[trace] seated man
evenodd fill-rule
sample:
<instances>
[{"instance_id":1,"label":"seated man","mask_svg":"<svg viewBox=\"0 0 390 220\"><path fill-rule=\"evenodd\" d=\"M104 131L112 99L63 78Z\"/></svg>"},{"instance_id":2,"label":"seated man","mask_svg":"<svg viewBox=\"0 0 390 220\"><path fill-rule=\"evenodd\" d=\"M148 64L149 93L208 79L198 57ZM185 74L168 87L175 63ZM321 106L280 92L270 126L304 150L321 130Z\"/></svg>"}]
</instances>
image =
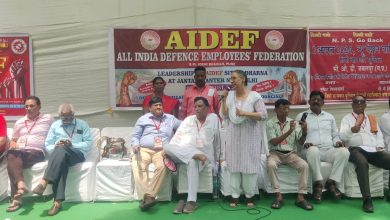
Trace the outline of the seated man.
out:
<instances>
[{"instance_id":1,"label":"seated man","mask_svg":"<svg viewBox=\"0 0 390 220\"><path fill-rule=\"evenodd\" d=\"M6 211L9 212L13 212L19 209L22 205L22 197L27 191L23 175L23 169L28 168L39 162L45 161L44 146L45 140L50 127L53 122L53 118L48 114L44 114L40 113L41 105L40 99L35 96L30 96L25 99L26 116L16 121L16 122L13 128L13 132L8 152L6 156L7 158L7 167L11 188L11 201L9 206Z\"/></svg>"},{"instance_id":2,"label":"seated man","mask_svg":"<svg viewBox=\"0 0 390 220\"><path fill-rule=\"evenodd\" d=\"M349 154L348 149L345 148L339 136L334 116L329 113L322 110L322 105L323 107L325 97L323 93L319 91L311 91L309 98L310 109L306 111L307 115L306 121L307 123L307 135L305 143L303 146L302 156L305 157L313 174L313 197L316 202L321 202L322 198L322 191L323 187L322 184L323 178L321 172L321 161L332 163L331 173L328 180L326 182L326 188L336 200L341 199L341 192L336 186L336 182L339 183L343 178L344 170L348 162ZM304 113L299 113L296 120L299 121Z\"/></svg>"},{"instance_id":3,"label":"seated man","mask_svg":"<svg viewBox=\"0 0 390 220\"><path fill-rule=\"evenodd\" d=\"M363 211L373 213L373 206L370 191L368 165L369 164L385 169L390 170L390 153L385 152L382 132L378 127L376 119L374 115L369 115L365 113L366 103L366 98L360 95L356 95L352 100L352 108L353 112L344 116L341 122L340 133L341 139L345 142L347 147L349 147L350 155L349 161L350 161L356 165L356 170L357 178L362 196L363 196Z\"/></svg>"},{"instance_id":4,"label":"seated man","mask_svg":"<svg viewBox=\"0 0 390 220\"><path fill-rule=\"evenodd\" d=\"M379 123L380 130L381 130L383 135L384 141L384 146L386 151L389 152L390 150L390 110L389 110L381 116L378 123ZM387 201L390 202L390 190L388 190L386 197ZM390 107L390 96L389 98L389 109ZM389 188L390 186L390 175L389 177Z\"/></svg>"},{"instance_id":5,"label":"seated man","mask_svg":"<svg viewBox=\"0 0 390 220\"><path fill-rule=\"evenodd\" d=\"M283 200L280 190L280 186L277 174L278 165L285 164L297 170L299 175L298 195L295 204L300 207L306 210L312 210L313 206L309 202L305 200L304 195L307 194L307 183L309 171L308 163L297 155L297 142L302 145L306 139L307 131L307 123L303 120L300 121L301 127L297 127L295 121L288 117L290 101L284 99L280 99L275 102L275 110L276 116L267 121L266 128L267 126L267 135L270 145L270 154L267 159L267 168L273 190L274 190L276 199L272 204L270 208L277 209L282 208Z\"/></svg>"},{"instance_id":6,"label":"seated man","mask_svg":"<svg viewBox=\"0 0 390 220\"><path fill-rule=\"evenodd\" d=\"M214 113L209 113L209 104L207 99L203 97L196 97L194 100L195 115L189 116L183 121L169 144L164 146L164 150L174 161L188 165L187 169L188 189L188 196L186 204L180 202L173 212L177 214L182 212L187 213L192 213L197 207L197 193L199 182L199 174L203 169L207 163L215 164L216 156L220 145L219 130L219 117Z\"/></svg>"},{"instance_id":7,"label":"seated man","mask_svg":"<svg viewBox=\"0 0 390 220\"><path fill-rule=\"evenodd\" d=\"M74 115L75 113L73 105L69 104L63 104L59 106L58 114L59 113L60 120L55 121L50 128L45 144L46 151L50 154L48 164L43 178L37 186L33 189L33 193L40 195L42 195L48 183L53 184L54 202L48 213L49 217L55 215L61 210L61 203L65 198L65 188L68 171L70 167L85 161L86 156L90 150L92 145L92 139L89 127L87 123L80 119L76 119Z\"/></svg>"},{"instance_id":8,"label":"seated man","mask_svg":"<svg viewBox=\"0 0 390 220\"><path fill-rule=\"evenodd\" d=\"M162 99L159 97L152 97L149 102L149 111L151 112L145 114L138 119L134 127L131 142L134 155L132 159L132 168L135 184L142 190L144 194L139 206L142 211L145 211L155 205L155 199L158 192L164 179L167 174L167 170L164 165L163 160L163 146L169 143L174 131L178 128L181 122L172 115L164 113ZM148 167L152 162L156 168L150 184L148 182L148 175L147 171Z\"/></svg>"}]
</instances>

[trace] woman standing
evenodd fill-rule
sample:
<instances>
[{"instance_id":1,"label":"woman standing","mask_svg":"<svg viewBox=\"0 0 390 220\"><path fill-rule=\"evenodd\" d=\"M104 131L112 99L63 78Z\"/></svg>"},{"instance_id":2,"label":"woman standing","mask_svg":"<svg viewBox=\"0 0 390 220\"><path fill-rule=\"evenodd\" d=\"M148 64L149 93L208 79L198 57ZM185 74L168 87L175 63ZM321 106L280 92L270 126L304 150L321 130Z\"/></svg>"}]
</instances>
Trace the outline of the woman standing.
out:
<instances>
[{"instance_id":1,"label":"woman standing","mask_svg":"<svg viewBox=\"0 0 390 220\"><path fill-rule=\"evenodd\" d=\"M149 111L149 100L153 97L160 97L162 100L163 108L163 112L166 113L174 115L177 119L178 115L179 109L179 101L171 97L164 94L164 91L166 83L162 77L155 77L152 82L153 86L153 93L150 95L146 96L143 103L143 107L144 113L150 112Z\"/></svg>"},{"instance_id":2,"label":"woman standing","mask_svg":"<svg viewBox=\"0 0 390 220\"><path fill-rule=\"evenodd\" d=\"M226 122L227 137L226 144L226 161L228 170L231 172L231 180L230 184L232 189L232 198L230 202L230 207L236 207L242 188L247 199L246 203L249 208L254 207L254 202L253 198L256 193L257 177L260 170L260 157L264 140L263 127L263 122L267 117L267 112L261 97L258 93L247 89L247 76L243 70L236 70L231 73L231 83L234 91L223 91L222 105L220 113L223 118Z\"/></svg>"}]
</instances>

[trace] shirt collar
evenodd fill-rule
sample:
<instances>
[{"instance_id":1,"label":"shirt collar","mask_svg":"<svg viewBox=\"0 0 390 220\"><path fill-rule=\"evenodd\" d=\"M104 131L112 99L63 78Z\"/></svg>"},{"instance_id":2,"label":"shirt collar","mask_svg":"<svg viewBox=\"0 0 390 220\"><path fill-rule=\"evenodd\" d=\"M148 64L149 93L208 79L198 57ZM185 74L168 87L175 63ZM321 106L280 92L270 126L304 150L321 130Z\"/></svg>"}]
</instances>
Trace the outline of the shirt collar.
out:
<instances>
[{"instance_id":1,"label":"shirt collar","mask_svg":"<svg viewBox=\"0 0 390 220\"><path fill-rule=\"evenodd\" d=\"M39 119L42 115L42 113L39 113L39 114L36 118L32 120L27 117L27 115L24 116L24 120L27 121L34 121Z\"/></svg>"}]
</instances>

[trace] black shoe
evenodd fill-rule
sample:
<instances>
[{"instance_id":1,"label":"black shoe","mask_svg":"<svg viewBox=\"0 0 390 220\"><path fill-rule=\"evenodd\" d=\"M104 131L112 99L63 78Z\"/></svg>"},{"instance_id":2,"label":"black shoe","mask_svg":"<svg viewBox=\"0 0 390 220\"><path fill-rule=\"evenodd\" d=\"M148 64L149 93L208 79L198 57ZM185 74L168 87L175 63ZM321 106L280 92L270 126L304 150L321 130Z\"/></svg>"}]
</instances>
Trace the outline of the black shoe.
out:
<instances>
[{"instance_id":1,"label":"black shoe","mask_svg":"<svg viewBox=\"0 0 390 220\"><path fill-rule=\"evenodd\" d=\"M369 196L369 198L364 198L363 203L363 211L370 213L373 213L374 210L372 200Z\"/></svg>"},{"instance_id":2,"label":"black shoe","mask_svg":"<svg viewBox=\"0 0 390 220\"><path fill-rule=\"evenodd\" d=\"M390 202L390 191L389 191L386 196L387 203L388 202Z\"/></svg>"},{"instance_id":3,"label":"black shoe","mask_svg":"<svg viewBox=\"0 0 390 220\"><path fill-rule=\"evenodd\" d=\"M155 205L156 203L155 197L152 196L148 194L146 194L145 193L144 198L141 202L139 206L139 207L141 210L142 211L146 211Z\"/></svg>"}]
</instances>

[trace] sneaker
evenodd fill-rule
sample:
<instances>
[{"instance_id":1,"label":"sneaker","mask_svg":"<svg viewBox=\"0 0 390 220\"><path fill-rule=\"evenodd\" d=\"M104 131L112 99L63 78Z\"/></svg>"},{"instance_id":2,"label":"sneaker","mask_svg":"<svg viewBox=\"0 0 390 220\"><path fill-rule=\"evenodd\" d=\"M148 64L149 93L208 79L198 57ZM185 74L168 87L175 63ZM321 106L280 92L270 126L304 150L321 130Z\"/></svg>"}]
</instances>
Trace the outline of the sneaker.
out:
<instances>
[{"instance_id":1,"label":"sneaker","mask_svg":"<svg viewBox=\"0 0 390 220\"><path fill-rule=\"evenodd\" d=\"M184 213L188 214L194 212L196 210L197 206L196 202L192 201L188 201L190 202L187 202L183 210L183 214Z\"/></svg>"}]
</instances>

